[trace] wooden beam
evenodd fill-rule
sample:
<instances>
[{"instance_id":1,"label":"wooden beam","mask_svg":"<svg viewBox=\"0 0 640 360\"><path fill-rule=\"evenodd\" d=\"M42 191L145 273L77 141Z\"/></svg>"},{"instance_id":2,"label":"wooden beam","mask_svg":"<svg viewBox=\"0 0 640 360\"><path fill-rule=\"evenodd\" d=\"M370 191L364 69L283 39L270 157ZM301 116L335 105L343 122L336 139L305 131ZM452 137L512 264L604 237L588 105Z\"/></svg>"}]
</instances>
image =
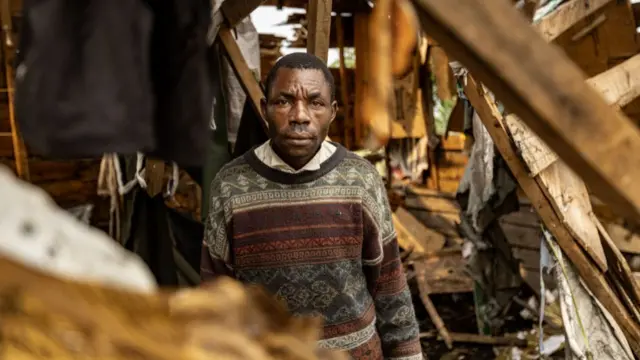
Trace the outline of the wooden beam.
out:
<instances>
[{"instance_id":1,"label":"wooden beam","mask_svg":"<svg viewBox=\"0 0 640 360\"><path fill-rule=\"evenodd\" d=\"M627 105L640 96L640 55L636 55L622 63L587 80L587 83L600 93L607 102L612 105L621 108Z\"/></svg>"},{"instance_id":2,"label":"wooden beam","mask_svg":"<svg viewBox=\"0 0 640 360\"><path fill-rule=\"evenodd\" d=\"M527 168L513 147L510 139L502 122L502 116L493 103L487 100L483 90L472 77L468 75L465 87L465 93L480 117L500 153L545 225L554 236L562 250L575 267L580 277L622 328L636 356L640 355L640 325L634 321L629 312L609 284L600 270L586 255L582 249L574 240L554 211L546 196L535 179L529 176Z\"/></svg>"},{"instance_id":3,"label":"wooden beam","mask_svg":"<svg viewBox=\"0 0 640 360\"><path fill-rule=\"evenodd\" d=\"M326 63L328 58L331 18L332 0L310 0L308 5L307 16L308 23L307 28L307 52L315 55L320 58Z\"/></svg>"},{"instance_id":4,"label":"wooden beam","mask_svg":"<svg viewBox=\"0 0 640 360\"><path fill-rule=\"evenodd\" d=\"M343 119L343 145L348 149L352 148L352 130L351 125L352 123L351 118L350 99L348 86L349 82L346 73L346 69L344 49L344 30L342 22L342 16L337 13L336 20L337 39L339 50L339 63L340 83L343 111L344 116Z\"/></svg>"},{"instance_id":5,"label":"wooden beam","mask_svg":"<svg viewBox=\"0 0 640 360\"><path fill-rule=\"evenodd\" d=\"M225 54L231 64L233 69L248 97L254 109L261 119L261 123L265 132L267 132L268 126L261 108L261 100L265 95L258 81L248 66L236 41L230 31L229 27L223 25L219 31L218 36L225 50Z\"/></svg>"},{"instance_id":6,"label":"wooden beam","mask_svg":"<svg viewBox=\"0 0 640 360\"><path fill-rule=\"evenodd\" d=\"M407 250L412 248L414 252L418 254L431 253L442 249L446 242L445 236L425 226L403 207L400 207L392 214L394 226L398 231L399 238L402 237L402 242L401 246Z\"/></svg>"},{"instance_id":7,"label":"wooden beam","mask_svg":"<svg viewBox=\"0 0 640 360\"><path fill-rule=\"evenodd\" d=\"M440 1L436 0L415 0L424 29L444 47L447 53L462 63L490 88L509 110L516 114L605 201L623 216L634 222L640 221L640 187L636 184L640 175L640 131L626 116L611 108L597 92L584 83L584 74L560 50L545 42L518 12L507 3L499 0L487 0L470 4L463 0Z\"/></svg>"},{"instance_id":8,"label":"wooden beam","mask_svg":"<svg viewBox=\"0 0 640 360\"><path fill-rule=\"evenodd\" d=\"M582 0L571 0L566 3L561 5L551 13L546 16L534 25L538 31L547 42L552 42L579 22L598 11L614 0L592 0L588 1Z\"/></svg>"},{"instance_id":9,"label":"wooden beam","mask_svg":"<svg viewBox=\"0 0 640 360\"><path fill-rule=\"evenodd\" d=\"M386 145L391 135L392 123L389 106L392 93L392 64L391 55L392 51L391 24L392 0L378 0L369 19L367 31L368 41L368 51L366 59L367 65L366 71L372 75L364 85L361 112L362 119L369 129L363 142L364 147L373 150Z\"/></svg>"}]
</instances>

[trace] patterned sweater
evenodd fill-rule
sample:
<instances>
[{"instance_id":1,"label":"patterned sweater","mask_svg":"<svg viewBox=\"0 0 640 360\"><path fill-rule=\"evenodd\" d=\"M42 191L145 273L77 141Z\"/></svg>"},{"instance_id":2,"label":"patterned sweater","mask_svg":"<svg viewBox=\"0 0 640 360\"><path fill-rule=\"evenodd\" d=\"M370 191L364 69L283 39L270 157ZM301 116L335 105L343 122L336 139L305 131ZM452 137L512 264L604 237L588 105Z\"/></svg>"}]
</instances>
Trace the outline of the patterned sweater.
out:
<instances>
[{"instance_id":1,"label":"patterned sweater","mask_svg":"<svg viewBox=\"0 0 640 360\"><path fill-rule=\"evenodd\" d=\"M373 166L336 143L337 149L317 170L293 174L271 168L260 161L252 151L224 166L212 183L210 212L206 224L201 273L203 282L221 274L232 276L244 282L259 284L283 300L294 314L322 316L325 322L321 347L347 350L353 359L422 359L418 328L410 294L402 267L388 200L380 177Z\"/></svg>"}]
</instances>

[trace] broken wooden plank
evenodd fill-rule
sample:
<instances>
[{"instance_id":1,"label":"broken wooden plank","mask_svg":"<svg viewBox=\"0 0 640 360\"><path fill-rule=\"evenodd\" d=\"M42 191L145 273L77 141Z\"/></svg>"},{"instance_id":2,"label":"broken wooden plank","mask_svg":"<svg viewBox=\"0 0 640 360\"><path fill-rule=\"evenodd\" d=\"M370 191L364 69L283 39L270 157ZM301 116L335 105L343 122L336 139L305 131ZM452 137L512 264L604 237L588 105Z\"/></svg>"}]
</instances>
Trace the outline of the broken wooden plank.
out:
<instances>
[{"instance_id":1,"label":"broken wooden plank","mask_svg":"<svg viewBox=\"0 0 640 360\"><path fill-rule=\"evenodd\" d=\"M622 328L630 343L635 354L640 355L640 325L633 320L629 312L610 286L600 270L596 266L587 256L576 242L557 216L547 198L536 181L528 175L528 170L514 149L501 119L501 113L486 100L482 91L472 76L468 76L465 85L465 93L476 110L499 151L516 179L538 213L541 219L557 241L563 251L575 267L580 277Z\"/></svg>"},{"instance_id":2,"label":"broken wooden plank","mask_svg":"<svg viewBox=\"0 0 640 360\"><path fill-rule=\"evenodd\" d=\"M443 248L446 241L443 235L426 227L410 213L402 207L399 207L393 214L394 225L399 233L403 233L404 238L408 240L413 245L414 253L429 253L434 252Z\"/></svg>"},{"instance_id":3,"label":"broken wooden plank","mask_svg":"<svg viewBox=\"0 0 640 360\"><path fill-rule=\"evenodd\" d=\"M534 26L540 33L547 42L551 42L570 29L580 21L602 9L602 8L614 0L591 0L587 2L583 0L571 0L566 3L561 5L551 13L544 17L537 23Z\"/></svg>"},{"instance_id":4,"label":"broken wooden plank","mask_svg":"<svg viewBox=\"0 0 640 360\"><path fill-rule=\"evenodd\" d=\"M419 269L424 272L423 282L424 280L429 288L430 294L460 293L473 292L474 283L470 276L465 272L466 263L462 257L462 253L460 249L450 252L438 252L419 260L414 260L413 264L420 262Z\"/></svg>"},{"instance_id":5,"label":"broken wooden plank","mask_svg":"<svg viewBox=\"0 0 640 360\"><path fill-rule=\"evenodd\" d=\"M592 215L593 220L598 227L599 233L602 237L605 251L608 261L612 264L610 273L615 274L615 275L623 286L624 290L632 301L634 303L630 306L630 310L637 315L637 309L640 309L640 288L633 278L632 272L626 260L611 238L607 233L604 227L600 221ZM636 316L636 320L640 322L640 317Z\"/></svg>"},{"instance_id":6,"label":"broken wooden plank","mask_svg":"<svg viewBox=\"0 0 640 360\"><path fill-rule=\"evenodd\" d=\"M614 67L587 80L587 83L600 93L607 102L612 105L621 108L627 105L640 96L640 55L637 55Z\"/></svg>"},{"instance_id":7,"label":"broken wooden plank","mask_svg":"<svg viewBox=\"0 0 640 360\"><path fill-rule=\"evenodd\" d=\"M607 270L607 262L596 226L591 217L593 212L588 193L583 181L560 160L558 160L539 173L536 179L547 196L559 219L566 225L567 229L603 271Z\"/></svg>"},{"instance_id":8,"label":"broken wooden plank","mask_svg":"<svg viewBox=\"0 0 640 360\"><path fill-rule=\"evenodd\" d=\"M425 280L425 274L424 269L421 268L421 264L419 262L414 265L417 276L417 280L420 297L436 329L449 349L452 349L452 344L453 342L445 325L429 296L430 290Z\"/></svg>"},{"instance_id":9,"label":"broken wooden plank","mask_svg":"<svg viewBox=\"0 0 640 360\"><path fill-rule=\"evenodd\" d=\"M265 132L267 132L268 126L261 107L261 100L265 98L264 92L245 60L239 47L231 32L229 27L223 25L218 32L218 36L225 50L225 53L250 101L252 106L261 119L261 123Z\"/></svg>"},{"instance_id":10,"label":"broken wooden plank","mask_svg":"<svg viewBox=\"0 0 640 360\"><path fill-rule=\"evenodd\" d=\"M640 221L640 187L634 185L640 176L640 131L628 118L608 106L601 96L584 83L584 74L558 49L547 43L508 3L497 0L474 2L472 6L464 0L454 0L446 2L435 0L415 0L424 29L452 56L462 63L490 88L509 110L515 113L553 150L605 201L631 221Z\"/></svg>"},{"instance_id":11,"label":"broken wooden plank","mask_svg":"<svg viewBox=\"0 0 640 360\"><path fill-rule=\"evenodd\" d=\"M307 16L308 23L307 26L307 52L315 55L321 59L326 63L328 58L329 41L330 37L332 0L310 0L308 5Z\"/></svg>"}]
</instances>

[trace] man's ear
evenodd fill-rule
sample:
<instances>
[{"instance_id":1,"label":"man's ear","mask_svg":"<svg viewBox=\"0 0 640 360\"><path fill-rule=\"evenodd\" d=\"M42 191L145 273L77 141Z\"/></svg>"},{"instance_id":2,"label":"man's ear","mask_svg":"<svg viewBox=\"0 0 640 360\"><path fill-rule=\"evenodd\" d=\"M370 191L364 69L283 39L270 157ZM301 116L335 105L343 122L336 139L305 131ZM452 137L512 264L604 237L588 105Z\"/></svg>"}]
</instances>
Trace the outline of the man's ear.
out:
<instances>
[{"instance_id":1,"label":"man's ear","mask_svg":"<svg viewBox=\"0 0 640 360\"><path fill-rule=\"evenodd\" d=\"M262 114L265 119L267 116L267 104L266 97L265 99L264 97L260 99L260 105Z\"/></svg>"},{"instance_id":2,"label":"man's ear","mask_svg":"<svg viewBox=\"0 0 640 360\"><path fill-rule=\"evenodd\" d=\"M331 110L332 112L330 122L331 124L335 119L337 114L338 106L337 100L333 100L331 104Z\"/></svg>"}]
</instances>

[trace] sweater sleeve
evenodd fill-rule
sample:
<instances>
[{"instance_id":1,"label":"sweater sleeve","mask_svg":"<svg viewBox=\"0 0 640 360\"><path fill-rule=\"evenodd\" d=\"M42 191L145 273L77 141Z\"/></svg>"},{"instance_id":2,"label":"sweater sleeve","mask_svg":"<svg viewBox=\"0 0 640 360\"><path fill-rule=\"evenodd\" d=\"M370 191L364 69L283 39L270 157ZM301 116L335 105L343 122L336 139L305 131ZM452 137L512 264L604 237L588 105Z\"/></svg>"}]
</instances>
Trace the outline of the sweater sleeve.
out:
<instances>
[{"instance_id":1,"label":"sweater sleeve","mask_svg":"<svg viewBox=\"0 0 640 360\"><path fill-rule=\"evenodd\" d=\"M383 352L385 359L423 360L419 338L419 331L411 296L399 254L397 237L393 224L391 211L385 188L377 172L369 182L372 186L368 190L363 201L363 228L364 232L363 263L364 270L369 290L374 300L376 312L376 327L382 343Z\"/></svg>"},{"instance_id":2,"label":"sweater sleeve","mask_svg":"<svg viewBox=\"0 0 640 360\"><path fill-rule=\"evenodd\" d=\"M211 188L211 198L208 216L205 221L204 237L201 256L201 265L200 269L201 281L204 283L218 276L223 275L233 276L233 270L230 252L230 241L227 217L224 208L225 199L222 195L222 182L218 176L212 181Z\"/></svg>"}]
</instances>

